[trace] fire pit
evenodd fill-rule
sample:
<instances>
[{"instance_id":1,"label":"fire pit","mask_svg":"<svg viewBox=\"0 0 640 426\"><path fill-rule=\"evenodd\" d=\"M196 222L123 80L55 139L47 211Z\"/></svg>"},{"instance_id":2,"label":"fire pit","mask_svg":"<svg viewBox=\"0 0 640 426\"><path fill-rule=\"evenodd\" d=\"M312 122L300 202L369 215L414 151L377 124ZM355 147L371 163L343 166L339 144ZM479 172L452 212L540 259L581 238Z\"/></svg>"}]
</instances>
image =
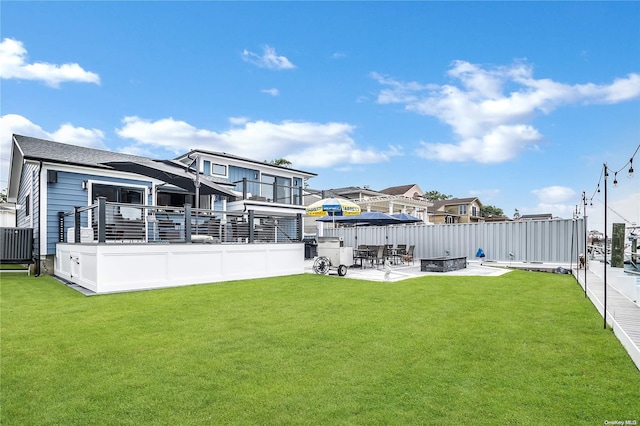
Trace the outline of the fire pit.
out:
<instances>
[{"instance_id":1,"label":"fire pit","mask_svg":"<svg viewBox=\"0 0 640 426\"><path fill-rule=\"evenodd\" d=\"M420 259L422 272L447 272L461 269L465 269L467 265L467 257L451 257L445 256L447 257L423 258Z\"/></svg>"}]
</instances>

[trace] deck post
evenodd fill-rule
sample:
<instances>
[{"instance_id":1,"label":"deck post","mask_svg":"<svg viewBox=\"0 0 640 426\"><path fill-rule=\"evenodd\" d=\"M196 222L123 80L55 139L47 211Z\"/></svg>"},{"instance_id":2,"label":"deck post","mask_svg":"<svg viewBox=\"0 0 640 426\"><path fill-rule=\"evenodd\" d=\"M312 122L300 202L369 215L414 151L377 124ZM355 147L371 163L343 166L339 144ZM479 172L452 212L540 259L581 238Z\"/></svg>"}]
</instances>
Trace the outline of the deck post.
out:
<instances>
[{"instance_id":1,"label":"deck post","mask_svg":"<svg viewBox=\"0 0 640 426\"><path fill-rule=\"evenodd\" d=\"M98 243L102 243L106 242L106 197L98 197Z\"/></svg>"},{"instance_id":2,"label":"deck post","mask_svg":"<svg viewBox=\"0 0 640 426\"><path fill-rule=\"evenodd\" d=\"M64 233L64 221L65 213L59 210L58 215L58 242L62 242L63 243L65 238Z\"/></svg>"},{"instance_id":3,"label":"deck post","mask_svg":"<svg viewBox=\"0 0 640 426\"><path fill-rule=\"evenodd\" d=\"M248 221L249 219L249 243L254 243L255 237L255 224L254 222L255 214L254 210L249 210L248 212L249 216Z\"/></svg>"},{"instance_id":4,"label":"deck post","mask_svg":"<svg viewBox=\"0 0 640 426\"><path fill-rule=\"evenodd\" d=\"M191 205L189 204L185 204L184 207L184 213L185 235L185 242L190 243L191 243Z\"/></svg>"},{"instance_id":5,"label":"deck post","mask_svg":"<svg viewBox=\"0 0 640 426\"><path fill-rule=\"evenodd\" d=\"M75 206L74 207L74 241L75 243L79 243L81 242L80 215L79 207Z\"/></svg>"}]
</instances>

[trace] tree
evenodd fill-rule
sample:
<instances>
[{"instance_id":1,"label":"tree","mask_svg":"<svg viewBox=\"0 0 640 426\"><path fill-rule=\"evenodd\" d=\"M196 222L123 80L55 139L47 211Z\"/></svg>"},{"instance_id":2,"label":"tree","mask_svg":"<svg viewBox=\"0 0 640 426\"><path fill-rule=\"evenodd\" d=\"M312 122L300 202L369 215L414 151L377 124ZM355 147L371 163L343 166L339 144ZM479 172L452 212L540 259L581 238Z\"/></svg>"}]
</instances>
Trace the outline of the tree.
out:
<instances>
[{"instance_id":1,"label":"tree","mask_svg":"<svg viewBox=\"0 0 640 426\"><path fill-rule=\"evenodd\" d=\"M430 201L445 200L452 198L452 195L443 194L436 190L432 190L432 191L425 192L424 197L428 200Z\"/></svg>"},{"instance_id":2,"label":"tree","mask_svg":"<svg viewBox=\"0 0 640 426\"><path fill-rule=\"evenodd\" d=\"M7 196L6 189L2 189L2 191L0 193L0 203L4 203L7 202Z\"/></svg>"},{"instance_id":3,"label":"tree","mask_svg":"<svg viewBox=\"0 0 640 426\"><path fill-rule=\"evenodd\" d=\"M503 210L494 206L490 205L486 205L481 208L481 213L483 217L490 216L503 216L504 214Z\"/></svg>"},{"instance_id":4,"label":"tree","mask_svg":"<svg viewBox=\"0 0 640 426\"><path fill-rule=\"evenodd\" d=\"M272 160L268 163L270 164L278 166L287 167L287 168L291 166L292 164L292 162L284 158L279 158L277 159Z\"/></svg>"}]
</instances>

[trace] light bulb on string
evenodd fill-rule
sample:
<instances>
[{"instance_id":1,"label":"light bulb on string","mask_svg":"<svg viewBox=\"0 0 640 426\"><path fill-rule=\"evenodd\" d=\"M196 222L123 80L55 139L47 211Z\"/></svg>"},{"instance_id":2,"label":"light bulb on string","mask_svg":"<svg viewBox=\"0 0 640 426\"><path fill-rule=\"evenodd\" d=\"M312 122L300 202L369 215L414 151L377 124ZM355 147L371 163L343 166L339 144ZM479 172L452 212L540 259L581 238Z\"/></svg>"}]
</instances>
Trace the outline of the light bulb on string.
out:
<instances>
[{"instance_id":1,"label":"light bulb on string","mask_svg":"<svg viewBox=\"0 0 640 426\"><path fill-rule=\"evenodd\" d=\"M617 176L617 172L615 172L614 175L613 187L617 187L618 185Z\"/></svg>"},{"instance_id":2,"label":"light bulb on string","mask_svg":"<svg viewBox=\"0 0 640 426\"><path fill-rule=\"evenodd\" d=\"M630 161L630 166L628 172L628 178L633 178L633 158L631 158Z\"/></svg>"}]
</instances>

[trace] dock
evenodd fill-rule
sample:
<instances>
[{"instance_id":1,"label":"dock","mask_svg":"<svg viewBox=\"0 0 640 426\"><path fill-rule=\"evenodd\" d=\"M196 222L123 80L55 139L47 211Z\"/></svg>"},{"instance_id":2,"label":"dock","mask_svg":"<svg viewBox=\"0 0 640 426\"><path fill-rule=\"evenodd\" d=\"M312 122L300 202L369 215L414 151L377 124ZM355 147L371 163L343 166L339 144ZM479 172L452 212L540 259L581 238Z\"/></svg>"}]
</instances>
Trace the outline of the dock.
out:
<instances>
[{"instance_id":1,"label":"dock","mask_svg":"<svg viewBox=\"0 0 640 426\"><path fill-rule=\"evenodd\" d=\"M614 333L628 353L638 369L640 370L640 307L626 296L622 294L609 284L609 276L608 274L607 285L607 289L606 324L612 329ZM586 294L602 317L604 312L604 280L589 269L586 270ZM584 291L585 285L585 269L574 269L574 275ZM603 329L605 322L603 319Z\"/></svg>"}]
</instances>

